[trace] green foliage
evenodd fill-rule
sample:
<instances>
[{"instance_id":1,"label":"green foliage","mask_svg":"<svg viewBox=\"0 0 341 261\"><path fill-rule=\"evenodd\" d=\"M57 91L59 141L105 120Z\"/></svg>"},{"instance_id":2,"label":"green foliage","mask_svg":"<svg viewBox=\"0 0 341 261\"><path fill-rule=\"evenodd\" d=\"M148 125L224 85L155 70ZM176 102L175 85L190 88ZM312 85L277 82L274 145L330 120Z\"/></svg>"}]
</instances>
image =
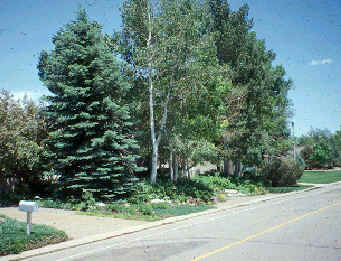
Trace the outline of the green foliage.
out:
<instances>
[{"instance_id":1,"label":"green foliage","mask_svg":"<svg viewBox=\"0 0 341 261\"><path fill-rule=\"evenodd\" d=\"M38 248L49 244L53 244L61 242L67 240L67 235L62 231L56 230L55 228L43 225L32 225L32 233L27 237L26 230L26 223L17 221L2 215L0 215L0 218L4 219L4 222L0 222L0 255L16 254L21 252L27 250Z\"/></svg>"},{"instance_id":2,"label":"green foliage","mask_svg":"<svg viewBox=\"0 0 341 261\"><path fill-rule=\"evenodd\" d=\"M300 154L304 161L305 161L306 165L307 168L311 168L312 166L311 158L310 158L312 154L313 150L313 146L305 145L301 151Z\"/></svg>"},{"instance_id":3,"label":"green foliage","mask_svg":"<svg viewBox=\"0 0 341 261\"><path fill-rule=\"evenodd\" d=\"M214 83L219 75L220 82L228 77L226 68L219 67L216 57L216 49L213 42L213 34L206 29L209 25L206 6L195 0L184 1L180 0L171 1L167 0L152 1L146 0L123 0L122 17L123 26L122 32L117 34L123 56L128 65L126 71L130 76L133 87L134 116L142 122L139 128L142 132L140 140L144 145L146 155L150 155L152 149L155 157L156 149L160 145L160 150L161 161L164 162L170 151L180 151L181 155L177 157L180 168L186 170L205 155L212 154L211 146L217 137L217 111L222 102L224 89L230 86L226 80L221 86L219 93ZM150 129L155 126L155 130L161 129L155 137ZM154 159L152 167L153 178L156 174ZM193 145L195 150L191 151L187 150ZM153 100L153 104L149 104L150 96ZM153 88L148 93L146 87ZM153 114L153 119L147 118ZM154 125L149 125L151 119Z\"/></svg>"},{"instance_id":4,"label":"green foliage","mask_svg":"<svg viewBox=\"0 0 341 261\"><path fill-rule=\"evenodd\" d=\"M237 185L231 182L229 178L219 176L219 172L218 175L212 176L200 176L195 178L200 181L201 181L205 184L206 184L215 191L217 192L226 189L236 189L237 187Z\"/></svg>"},{"instance_id":5,"label":"green foliage","mask_svg":"<svg viewBox=\"0 0 341 261\"><path fill-rule=\"evenodd\" d=\"M40 199L42 200L37 200L38 204L40 207L51 208L62 209L77 210L81 210L85 205L81 202L63 201L62 201L58 199Z\"/></svg>"},{"instance_id":6,"label":"green foliage","mask_svg":"<svg viewBox=\"0 0 341 261\"><path fill-rule=\"evenodd\" d=\"M331 167L338 166L341 162L341 138L340 131L336 131L333 135L329 130L312 129L308 134L303 136L299 138L298 142L299 146L303 146L304 147L301 154L307 164L307 168L318 168Z\"/></svg>"},{"instance_id":7,"label":"green foliage","mask_svg":"<svg viewBox=\"0 0 341 261\"><path fill-rule=\"evenodd\" d=\"M175 185L169 180L164 179L160 179L157 184L152 184L146 181L138 185L136 189L131 198L129 198L129 202L134 203L144 202L148 202L154 198L165 199L169 199L174 200L180 202L186 202L189 197L202 200L207 201L214 195L214 190L202 182L198 180L180 179Z\"/></svg>"},{"instance_id":8,"label":"green foliage","mask_svg":"<svg viewBox=\"0 0 341 261\"><path fill-rule=\"evenodd\" d=\"M320 141L316 143L313 147L312 152L309 158L311 165L311 167L316 168L320 168L333 165L332 164L331 159L332 161L332 150L330 146L327 141L328 140L322 139Z\"/></svg>"},{"instance_id":9,"label":"green foliage","mask_svg":"<svg viewBox=\"0 0 341 261\"><path fill-rule=\"evenodd\" d=\"M287 94L292 85L291 81L285 79L285 69L281 66L272 66L276 54L271 50L266 50L265 40L258 40L255 33L251 31L253 20L248 17L248 8L247 3L235 11L231 10L228 2L221 0L209 0L210 15L213 22L210 29L215 33L215 44L217 48L217 54L220 64L228 65L232 71L232 88L229 88L225 101L225 112L220 116L229 123L225 129L219 144L221 158L229 159L250 166L261 166L263 154L279 156L288 150L288 137L287 120L290 115L290 109Z\"/></svg>"},{"instance_id":10,"label":"green foliage","mask_svg":"<svg viewBox=\"0 0 341 261\"><path fill-rule=\"evenodd\" d=\"M41 142L45 134L45 125L41 117L39 109L33 102L25 97L23 101L16 101L10 93L4 89L0 91L0 179L0 196L8 198L11 197L10 193L15 194L22 197L31 195L35 192L30 189L33 185L40 182L41 174L41 159L43 148Z\"/></svg>"},{"instance_id":11,"label":"green foliage","mask_svg":"<svg viewBox=\"0 0 341 261\"><path fill-rule=\"evenodd\" d=\"M188 139L182 136L177 136L173 134L171 138L170 146L172 149L173 153L175 153L179 159L178 160L180 164L181 169L189 170L193 167L197 165L202 164L206 161L213 162L217 162L217 150L214 144L209 142L203 139L201 140L194 139L192 138Z\"/></svg>"},{"instance_id":12,"label":"green foliage","mask_svg":"<svg viewBox=\"0 0 341 261\"><path fill-rule=\"evenodd\" d=\"M86 190L84 190L83 193L82 197L83 201L85 201L88 206L94 206L96 202L94 198L92 193Z\"/></svg>"},{"instance_id":13,"label":"green foliage","mask_svg":"<svg viewBox=\"0 0 341 261\"><path fill-rule=\"evenodd\" d=\"M39 204L42 207L49 207L66 209L82 211L78 214L85 214L97 216L109 216L128 219L148 221L153 221L172 216L189 214L206 210L212 207L204 205L198 205L194 206L173 204L166 202L155 203L135 202L133 204L129 204L124 202L117 202L105 204L105 207L97 207L86 209L81 207L82 203L63 202L58 200L41 200ZM187 200L187 196L185 199Z\"/></svg>"},{"instance_id":14,"label":"green foliage","mask_svg":"<svg viewBox=\"0 0 341 261\"><path fill-rule=\"evenodd\" d=\"M154 211L152 206L149 204L139 204L138 207L138 211L143 215L154 215Z\"/></svg>"},{"instance_id":15,"label":"green foliage","mask_svg":"<svg viewBox=\"0 0 341 261\"><path fill-rule=\"evenodd\" d=\"M154 209L167 209L171 207L171 204L167 202L160 202L158 203L151 203L151 205L153 208Z\"/></svg>"},{"instance_id":16,"label":"green foliage","mask_svg":"<svg viewBox=\"0 0 341 261\"><path fill-rule=\"evenodd\" d=\"M47 146L46 159L46 174L52 176L60 176L59 182L64 194L80 198L82 191L90 191L95 198L109 199L119 197L130 192L135 181L134 172L141 170L136 165L137 156L135 154L138 148L133 136L129 108L124 98L129 89L129 85L120 73L120 67L101 33L102 28L97 22L89 21L85 11L81 10L74 21L60 29L53 39L54 49L49 53L45 51L41 53L38 66L40 78L53 95L46 97L47 103L45 112L50 124L49 135L46 141Z\"/></svg>"},{"instance_id":17,"label":"green foliage","mask_svg":"<svg viewBox=\"0 0 341 261\"><path fill-rule=\"evenodd\" d=\"M272 160L271 159L270 163L266 164L263 169L264 177L269 180L271 181L273 187L292 185L296 184L297 180L303 175L304 167L298 161L294 162L293 160L289 159L279 159L277 158Z\"/></svg>"},{"instance_id":18,"label":"green foliage","mask_svg":"<svg viewBox=\"0 0 341 261\"><path fill-rule=\"evenodd\" d=\"M266 188L264 187L268 185L267 181L261 176L258 177L254 175L250 176L246 175L242 177L224 177L222 173L217 172L213 175L209 176L199 176L194 179L200 181L207 185L211 188L216 192L220 192L226 189L235 189L244 194L253 195L266 194Z\"/></svg>"}]
</instances>

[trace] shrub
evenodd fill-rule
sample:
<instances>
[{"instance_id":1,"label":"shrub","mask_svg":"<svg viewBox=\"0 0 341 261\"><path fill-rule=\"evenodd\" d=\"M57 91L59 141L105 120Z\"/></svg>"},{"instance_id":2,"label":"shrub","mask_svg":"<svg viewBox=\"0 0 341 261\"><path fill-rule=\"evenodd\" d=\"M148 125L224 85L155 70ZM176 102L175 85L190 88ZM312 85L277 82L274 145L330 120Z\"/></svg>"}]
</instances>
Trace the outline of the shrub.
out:
<instances>
[{"instance_id":1,"label":"shrub","mask_svg":"<svg viewBox=\"0 0 341 261\"><path fill-rule=\"evenodd\" d=\"M313 152L313 150L312 146L305 146L301 151L301 153L300 151L301 156L305 162L307 168L312 168L312 165L311 158L310 158Z\"/></svg>"},{"instance_id":2,"label":"shrub","mask_svg":"<svg viewBox=\"0 0 341 261\"><path fill-rule=\"evenodd\" d=\"M221 190L222 189L227 189L233 187L233 185L228 178L216 176L212 176L208 177L208 184L210 187L217 188Z\"/></svg>"},{"instance_id":3,"label":"shrub","mask_svg":"<svg viewBox=\"0 0 341 261\"><path fill-rule=\"evenodd\" d=\"M150 201L150 199L156 198L165 199L169 199L180 202L185 202L188 197L200 199L207 201L214 195L214 190L206 184L205 184L200 180L181 179L174 185L171 180L167 179L159 179L157 184L152 184L147 180L139 184L135 187L135 191L132 196L128 199L129 203L135 204L142 203L146 203Z\"/></svg>"},{"instance_id":4,"label":"shrub","mask_svg":"<svg viewBox=\"0 0 341 261\"><path fill-rule=\"evenodd\" d=\"M149 204L139 204L138 207L138 211L143 215L153 215L154 213L153 207Z\"/></svg>"},{"instance_id":5,"label":"shrub","mask_svg":"<svg viewBox=\"0 0 341 261\"><path fill-rule=\"evenodd\" d=\"M107 206L106 206L108 210L109 210L116 213L124 213L124 210L127 208L122 204L117 203L113 203L111 204L107 204Z\"/></svg>"},{"instance_id":6,"label":"shrub","mask_svg":"<svg viewBox=\"0 0 341 261\"><path fill-rule=\"evenodd\" d=\"M235 189L237 188L236 184L232 183L230 178L219 176L219 175L218 171L215 175L216 176L199 176L195 178L198 182L202 182L208 186L215 191L220 191L226 189Z\"/></svg>"},{"instance_id":7,"label":"shrub","mask_svg":"<svg viewBox=\"0 0 341 261\"><path fill-rule=\"evenodd\" d=\"M264 172L265 178L269 179L271 182L273 187L282 186L292 185L296 184L296 182L303 174L304 168L299 162L288 159L273 159L270 163L265 166L263 170Z\"/></svg>"},{"instance_id":8,"label":"shrub","mask_svg":"<svg viewBox=\"0 0 341 261\"><path fill-rule=\"evenodd\" d=\"M322 139L322 140L315 144L313 148L312 154L310 156L310 160L313 168L321 168L326 166L327 164L328 168L332 163L332 150L330 146L326 140Z\"/></svg>"}]
</instances>

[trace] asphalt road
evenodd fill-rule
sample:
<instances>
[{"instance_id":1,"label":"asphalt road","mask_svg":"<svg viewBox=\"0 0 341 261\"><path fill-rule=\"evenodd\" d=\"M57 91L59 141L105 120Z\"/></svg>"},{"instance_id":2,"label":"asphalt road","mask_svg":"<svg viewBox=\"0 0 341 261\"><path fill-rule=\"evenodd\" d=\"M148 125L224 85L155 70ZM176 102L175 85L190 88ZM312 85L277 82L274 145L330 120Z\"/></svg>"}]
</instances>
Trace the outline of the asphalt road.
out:
<instances>
[{"instance_id":1,"label":"asphalt road","mask_svg":"<svg viewBox=\"0 0 341 261\"><path fill-rule=\"evenodd\" d=\"M341 261L341 184L339 184L281 198L213 214L199 217L193 219L172 224L95 243L77 247L71 249L32 258L27 260L42 261L107 261L111 260L120 261L180 261L184 260L193 261L205 260L212 261L238 260L239 261L266 260L277 261L288 260L292 261L337 260Z\"/></svg>"}]
</instances>

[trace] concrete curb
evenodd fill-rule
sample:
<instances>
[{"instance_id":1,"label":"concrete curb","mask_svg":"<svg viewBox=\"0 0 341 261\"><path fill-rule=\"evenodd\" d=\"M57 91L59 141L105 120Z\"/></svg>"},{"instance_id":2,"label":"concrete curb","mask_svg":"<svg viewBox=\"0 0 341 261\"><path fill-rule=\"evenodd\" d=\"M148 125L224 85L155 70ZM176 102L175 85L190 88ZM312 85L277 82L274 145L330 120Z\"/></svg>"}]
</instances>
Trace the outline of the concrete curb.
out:
<instances>
[{"instance_id":1,"label":"concrete curb","mask_svg":"<svg viewBox=\"0 0 341 261\"><path fill-rule=\"evenodd\" d=\"M312 190L317 189L322 187L320 186L313 186L315 187L307 188L302 190L286 193L275 195L273 194L266 197L226 206L219 207L214 209L210 209L202 212L181 216L167 218L163 220L141 225L130 227L112 232L103 234L90 236L86 238L76 240L72 240L52 245L48 245L44 247L37 249L26 251L19 254L0 257L0 261L8 261L21 260L29 258L36 256L55 252L83 245L105 240L127 234L130 234L157 227L182 221L190 219L196 217L203 216L225 211L231 209L250 205L271 200L290 196L291 195L298 194ZM337 183L327 184L330 185Z\"/></svg>"}]
</instances>

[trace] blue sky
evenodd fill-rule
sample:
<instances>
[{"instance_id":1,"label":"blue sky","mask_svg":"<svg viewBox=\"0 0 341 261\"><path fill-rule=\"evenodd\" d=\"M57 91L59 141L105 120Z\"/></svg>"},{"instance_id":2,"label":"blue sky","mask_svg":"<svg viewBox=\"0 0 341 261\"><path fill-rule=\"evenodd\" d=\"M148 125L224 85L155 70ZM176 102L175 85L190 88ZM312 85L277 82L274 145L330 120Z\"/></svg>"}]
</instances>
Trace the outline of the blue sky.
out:
<instances>
[{"instance_id":1,"label":"blue sky","mask_svg":"<svg viewBox=\"0 0 341 261\"><path fill-rule=\"evenodd\" d=\"M254 28L259 38L265 39L267 48L272 49L277 55L275 63L283 65L288 75L294 82L294 89L288 94L293 104L296 133L300 135L307 132L312 128L328 129L332 131L340 129L341 123L341 31L341 0L335 0L278 0L274 1L266 0L253 0L245 1L230 0L232 9L238 8L243 3L248 3L250 8L250 17L254 18L255 24ZM71 21L79 3L88 10L90 18L99 21L104 27L104 32L109 33L120 28L119 0L0 0L0 89L4 88L12 92L17 97L21 97L26 93L36 100L42 95L47 93L47 90L38 79L36 66L39 53L42 49L52 49L51 38L61 26Z\"/></svg>"}]
</instances>

